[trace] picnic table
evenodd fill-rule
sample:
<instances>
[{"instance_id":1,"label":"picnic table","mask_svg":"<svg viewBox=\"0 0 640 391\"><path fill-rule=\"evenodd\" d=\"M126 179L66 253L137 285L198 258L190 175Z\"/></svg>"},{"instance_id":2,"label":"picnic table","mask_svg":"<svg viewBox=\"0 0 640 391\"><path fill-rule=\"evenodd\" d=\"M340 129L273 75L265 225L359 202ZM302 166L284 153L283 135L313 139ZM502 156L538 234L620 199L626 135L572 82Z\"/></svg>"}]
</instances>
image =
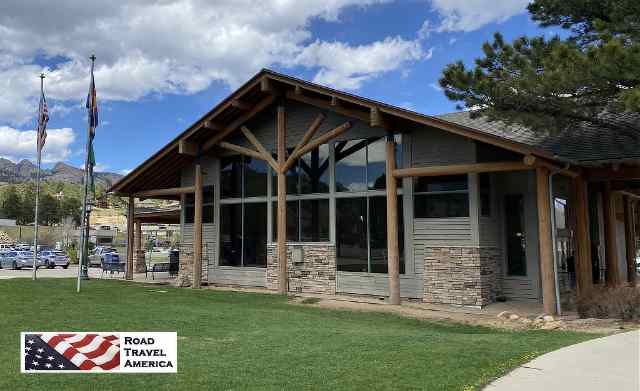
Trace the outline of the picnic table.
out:
<instances>
[{"instance_id":1,"label":"picnic table","mask_svg":"<svg viewBox=\"0 0 640 391\"><path fill-rule=\"evenodd\" d=\"M119 274L122 273L124 278L126 266L126 262L105 262L103 259L101 262L101 267L102 271L101 274L101 278L106 271L111 277L115 273Z\"/></svg>"}]
</instances>

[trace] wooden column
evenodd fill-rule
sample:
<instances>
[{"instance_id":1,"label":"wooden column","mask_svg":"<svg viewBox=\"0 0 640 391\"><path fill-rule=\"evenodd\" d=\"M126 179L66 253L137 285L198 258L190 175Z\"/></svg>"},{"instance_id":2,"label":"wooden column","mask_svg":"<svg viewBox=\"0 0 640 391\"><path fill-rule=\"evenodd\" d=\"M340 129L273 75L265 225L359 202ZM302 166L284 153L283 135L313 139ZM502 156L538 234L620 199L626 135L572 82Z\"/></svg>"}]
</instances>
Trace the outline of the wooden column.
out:
<instances>
[{"instance_id":1,"label":"wooden column","mask_svg":"<svg viewBox=\"0 0 640 391\"><path fill-rule=\"evenodd\" d=\"M389 304L396 305L400 304L399 254L398 239L397 192L397 180L393 175L396 165L395 143L393 134L388 134L386 144L386 171L385 176L386 180L387 236L387 253L389 288Z\"/></svg>"},{"instance_id":2,"label":"wooden column","mask_svg":"<svg viewBox=\"0 0 640 391\"><path fill-rule=\"evenodd\" d=\"M603 183L603 194L602 198L604 222L605 244L606 281L607 286L613 287L620 284L620 276L618 260L618 251L617 244L615 203L610 183L607 181Z\"/></svg>"},{"instance_id":3,"label":"wooden column","mask_svg":"<svg viewBox=\"0 0 640 391\"><path fill-rule=\"evenodd\" d=\"M133 196L129 196L129 201L127 219L127 253L126 268L125 277L128 281L133 279L133 267L134 245L134 220L135 202Z\"/></svg>"},{"instance_id":4,"label":"wooden column","mask_svg":"<svg viewBox=\"0 0 640 391\"><path fill-rule=\"evenodd\" d=\"M550 199L549 176L549 169L542 167L536 167L536 182L538 219L539 239L540 266L542 286L543 303L545 313L552 315L557 315L555 277L551 225L551 210Z\"/></svg>"},{"instance_id":5,"label":"wooden column","mask_svg":"<svg viewBox=\"0 0 640 391\"><path fill-rule=\"evenodd\" d=\"M636 250L633 207L632 201L630 197L625 195L624 198L624 214L625 236L626 259L627 263L627 281L634 286L636 284L637 276L635 256Z\"/></svg>"},{"instance_id":6,"label":"wooden column","mask_svg":"<svg viewBox=\"0 0 640 391\"><path fill-rule=\"evenodd\" d=\"M278 288L280 293L284 294L288 293L287 263L286 238L286 177L283 168L286 162L286 122L285 107L280 104L277 109L277 145L278 165L280 168L277 175L277 254L279 274L278 275Z\"/></svg>"},{"instance_id":7,"label":"wooden column","mask_svg":"<svg viewBox=\"0 0 640 391\"><path fill-rule=\"evenodd\" d=\"M202 275L202 219L203 197L203 183L201 165L199 161L195 164L195 192L193 234L193 277L192 288L197 289L201 287Z\"/></svg>"},{"instance_id":8,"label":"wooden column","mask_svg":"<svg viewBox=\"0 0 640 391\"><path fill-rule=\"evenodd\" d=\"M587 183L583 177L578 177L573 180L574 190L574 207L575 229L575 264L577 291L577 296L581 297L587 294L591 289L593 284L592 269L592 260L588 216L588 196Z\"/></svg>"}]
</instances>

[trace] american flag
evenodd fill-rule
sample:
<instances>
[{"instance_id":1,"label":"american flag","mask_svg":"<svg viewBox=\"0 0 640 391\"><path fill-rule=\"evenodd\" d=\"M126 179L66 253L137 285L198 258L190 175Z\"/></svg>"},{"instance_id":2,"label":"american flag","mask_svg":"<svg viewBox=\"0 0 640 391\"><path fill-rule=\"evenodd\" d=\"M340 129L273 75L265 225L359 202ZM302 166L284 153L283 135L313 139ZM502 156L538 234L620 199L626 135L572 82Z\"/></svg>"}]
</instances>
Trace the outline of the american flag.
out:
<instances>
[{"instance_id":1,"label":"american flag","mask_svg":"<svg viewBox=\"0 0 640 391\"><path fill-rule=\"evenodd\" d=\"M42 92L40 101L39 105L38 124L37 134L38 152L42 149L45 143L47 135L46 128L49 119L48 108L44 92Z\"/></svg>"},{"instance_id":2,"label":"american flag","mask_svg":"<svg viewBox=\"0 0 640 391\"><path fill-rule=\"evenodd\" d=\"M24 334L24 371L70 370L93 371L107 371L119 368L120 364L120 344L118 336L112 335L104 335L92 333L45 333L41 334Z\"/></svg>"}]
</instances>

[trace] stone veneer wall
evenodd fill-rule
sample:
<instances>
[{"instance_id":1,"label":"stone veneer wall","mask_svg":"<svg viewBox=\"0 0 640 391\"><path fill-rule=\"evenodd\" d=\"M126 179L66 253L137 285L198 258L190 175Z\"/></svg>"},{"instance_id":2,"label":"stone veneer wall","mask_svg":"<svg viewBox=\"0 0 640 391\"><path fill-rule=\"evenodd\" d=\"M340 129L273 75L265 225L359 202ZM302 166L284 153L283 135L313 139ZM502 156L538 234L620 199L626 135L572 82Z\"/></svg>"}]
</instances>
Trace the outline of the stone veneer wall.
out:
<instances>
[{"instance_id":1,"label":"stone veneer wall","mask_svg":"<svg viewBox=\"0 0 640 391\"><path fill-rule=\"evenodd\" d=\"M309 293L336 294L336 259L335 246L328 244L287 244L288 278L290 292ZM268 289L278 290L278 261L277 257L276 244L272 243L267 245L267 253L266 284ZM301 262L293 262L292 251L294 247L302 247L303 255Z\"/></svg>"},{"instance_id":2,"label":"stone veneer wall","mask_svg":"<svg viewBox=\"0 0 640 391\"><path fill-rule=\"evenodd\" d=\"M450 304L480 307L494 302L496 297L501 291L501 277L500 269L502 253L501 248L491 247L425 247L424 296L424 301L429 303Z\"/></svg>"},{"instance_id":3,"label":"stone veneer wall","mask_svg":"<svg viewBox=\"0 0 640 391\"><path fill-rule=\"evenodd\" d=\"M178 287L188 287L192 285L193 277L193 246L181 246L179 254L179 269L177 277L173 284Z\"/></svg>"}]
</instances>

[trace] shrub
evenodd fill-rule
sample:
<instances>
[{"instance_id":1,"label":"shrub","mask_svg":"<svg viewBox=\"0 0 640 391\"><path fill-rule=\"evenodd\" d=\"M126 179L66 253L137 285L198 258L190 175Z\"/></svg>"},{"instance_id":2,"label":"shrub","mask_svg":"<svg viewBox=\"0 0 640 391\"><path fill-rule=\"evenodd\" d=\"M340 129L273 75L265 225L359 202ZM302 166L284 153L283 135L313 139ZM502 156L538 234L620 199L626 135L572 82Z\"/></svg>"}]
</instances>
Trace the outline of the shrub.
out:
<instances>
[{"instance_id":1,"label":"shrub","mask_svg":"<svg viewBox=\"0 0 640 391\"><path fill-rule=\"evenodd\" d=\"M617 288L596 287L586 296L578 300L577 305L578 314L583 318L611 318L627 320L640 320L640 287L622 286Z\"/></svg>"}]
</instances>

